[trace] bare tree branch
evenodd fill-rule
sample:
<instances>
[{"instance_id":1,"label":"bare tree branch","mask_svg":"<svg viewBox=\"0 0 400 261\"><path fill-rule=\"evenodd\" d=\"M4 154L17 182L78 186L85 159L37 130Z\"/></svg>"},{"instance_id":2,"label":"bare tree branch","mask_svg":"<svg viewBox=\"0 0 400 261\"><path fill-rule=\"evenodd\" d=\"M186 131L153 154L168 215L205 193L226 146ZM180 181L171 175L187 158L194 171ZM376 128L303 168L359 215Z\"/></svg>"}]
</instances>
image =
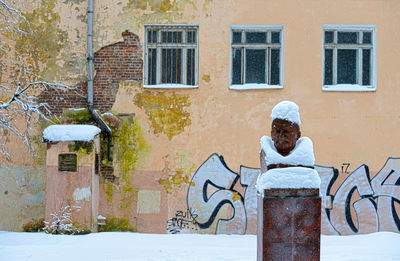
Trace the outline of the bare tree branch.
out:
<instances>
[{"instance_id":1,"label":"bare tree branch","mask_svg":"<svg viewBox=\"0 0 400 261\"><path fill-rule=\"evenodd\" d=\"M34 150L31 140L32 125L41 119L51 121L52 114L47 103L39 102L38 96L41 92L49 90L55 90L55 93L61 95L66 91L70 91L75 95L84 96L79 94L78 88L69 86L61 83L53 83L42 79L37 68L40 68L40 62L33 60L28 63L26 57L16 51L12 38L5 36L35 33L26 17L17 7L25 3L22 1L18 3L14 0L0 0L0 35L2 40L0 43L0 146L0 164L11 159L7 146L9 139L9 135L13 135L20 139L26 146L28 152L34 155Z\"/></svg>"}]
</instances>

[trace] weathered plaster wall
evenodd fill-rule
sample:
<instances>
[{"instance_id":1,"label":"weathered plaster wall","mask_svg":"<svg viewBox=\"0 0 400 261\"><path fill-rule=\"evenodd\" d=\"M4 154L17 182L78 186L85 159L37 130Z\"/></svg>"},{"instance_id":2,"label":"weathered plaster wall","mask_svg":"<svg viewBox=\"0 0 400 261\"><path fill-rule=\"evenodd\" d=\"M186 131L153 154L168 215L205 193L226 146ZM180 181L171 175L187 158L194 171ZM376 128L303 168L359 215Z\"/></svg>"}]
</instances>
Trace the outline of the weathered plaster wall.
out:
<instances>
[{"instance_id":1,"label":"weathered plaster wall","mask_svg":"<svg viewBox=\"0 0 400 261\"><path fill-rule=\"evenodd\" d=\"M159 181L168 192L168 220L188 214L188 208L175 203L185 197L184 188L191 187L191 175L213 151L224 155L225 162L238 174L240 165L258 167L259 138L269 132L270 120L268 115L275 104L284 99L295 100L300 106L302 117L302 134L312 138L314 142L317 164L348 168L340 173L334 188L338 189L347 176L361 164L367 164L371 173L376 173L389 156L397 156L398 141L396 133L398 104L392 99L399 93L396 87L400 82L400 75L395 69L398 61L385 52L400 35L387 19L387 15L396 17L399 4L393 1L382 4L378 1L363 2L359 1L334 3L323 1L316 3L311 1L285 2L257 2L257 10L247 1L211 1L201 8L194 4L187 4L182 10L176 9L160 14L160 8L155 8L150 3L129 5L120 12L123 19L117 19L114 26L108 21L104 22L104 29L122 31L121 26L126 25L143 40L143 23L199 23L199 88L188 90L144 90L140 82L121 82L113 108L115 112L134 113L136 119L145 131L143 136L153 149L142 167L145 170L163 170L170 174ZM321 88L322 76L322 24L376 24L377 31L378 88L376 92L338 93L323 92ZM285 41L284 50L284 88L280 90L239 91L229 90L229 50L230 28L231 24L283 24ZM190 163L186 175L173 164L179 156L179 151L187 151L186 158ZM244 189L239 186L233 191L224 192L234 205L242 206L237 199L245 196ZM246 209L229 208L229 204L222 207L215 220L232 218L232 209L238 214ZM212 222L209 232L216 231L216 223ZM202 209L204 215L212 215L211 210ZM348 6L345 12L336 6ZM374 215L366 215L368 220L374 220ZM210 178L221 174L212 171ZM390 41L383 33L391 35ZM391 139L387 139L387 133L391 133ZM268 10L269 15L265 15L264 10ZM392 64L389 69L384 64ZM237 231L228 229L224 232ZM354 215L354 209L349 211Z\"/></svg>"},{"instance_id":2,"label":"weathered plaster wall","mask_svg":"<svg viewBox=\"0 0 400 261\"><path fill-rule=\"evenodd\" d=\"M99 214L108 218L117 217L127 218L138 232L155 233L165 233L167 226L166 221L168 217L168 196L163 186L158 183L158 179L166 175L159 171L136 171L134 175L130 176L128 181L131 189L127 190L126 185L119 186L111 183L100 184L100 199Z\"/></svg>"},{"instance_id":3,"label":"weathered plaster wall","mask_svg":"<svg viewBox=\"0 0 400 261\"><path fill-rule=\"evenodd\" d=\"M397 128L400 122L398 101L400 78L400 54L396 45L400 40L400 33L393 21L399 16L400 2L394 0L384 1L317 1L307 0L299 1L217 0L194 1L142 0L117 1L95 0L94 49L99 57L117 46L121 47L126 43L121 34L127 30L135 35L135 42L132 48L132 67L142 66L143 24L187 23L199 25L199 89L143 90L140 72L134 70L117 73L118 66L124 67L123 53L113 53L112 63L99 58L95 73L102 98L105 92L109 97L97 100L99 105L118 114L131 114L134 124L129 127L141 131L128 134L131 144L123 150L130 151L129 159L117 157L113 166L120 183L104 183L101 188L103 201L108 200L113 203L100 203L113 215L127 214L133 224L138 212L133 206L139 201L138 191L154 191L141 193L140 200L144 203L147 194L152 202L167 202L168 210L160 208L160 215L172 219L178 210L180 215L185 215L187 188L192 186L193 174L213 152L223 156L232 173L241 173L241 165L259 167L259 138L268 133L271 122L269 115L273 106L283 99L292 100L299 104L302 117L302 134L313 139L317 164L334 166L341 171L331 190L336 191L349 174L357 170L359 165L366 163L372 176L377 173L387 158L399 156L400 141ZM377 29L377 92L325 92L321 90L322 76L322 24L374 24ZM259 90L237 91L229 89L230 26L246 24L284 25L284 88L279 90ZM59 78L84 86L86 50L85 35L86 1L42 1L38 1L30 13L52 20L52 42L37 47L60 50L60 54L43 59L39 57L43 75L53 74ZM240 205L238 199L245 196L245 187L236 185L235 191L223 193L231 195L232 204ZM233 210L227 204L219 212L221 217L228 218ZM136 183L142 173L154 173L146 178L153 188L146 187L144 180ZM140 143L151 149L138 150L132 137L140 137ZM71 105L83 106L84 100L72 100ZM40 31L44 35L50 23L36 22L46 28ZM116 147L123 143L125 138L116 142ZM64 61L68 61L69 66L62 66ZM67 42L60 41L66 37Z\"/></svg>"},{"instance_id":4,"label":"weathered plaster wall","mask_svg":"<svg viewBox=\"0 0 400 261\"><path fill-rule=\"evenodd\" d=\"M283 99L294 99L300 106L304 123L302 127L303 134L312 137L316 147L317 161L324 164L339 166L349 161L352 168L367 161L372 170L376 171L384 160L391 155L396 155L396 145L378 133L393 132L398 118L394 113L397 105L392 99L398 91L395 84L399 82L398 73L394 70L396 61L384 52L399 36L386 17L394 14L398 3L393 1L382 4L378 1L362 2L352 2L346 12L338 11L331 3L323 1L312 5L310 1L262 3L272 14L267 16L256 10L248 2L236 1L218 1L189 3L181 0L174 8L164 11L155 4L135 1L130 3L110 4L98 2L97 9L100 14L113 7L119 15L113 22L113 17L103 18L97 17L97 26L101 32L96 39L108 39L107 44L120 41L120 33L127 29L138 35L142 43L144 23L199 23L199 71L200 85L198 89L188 90L168 90L144 91L140 83L131 83L133 91L118 90L123 94L118 97L114 106L115 111L134 112L143 126L147 124L150 132L155 132L155 137L150 137L150 142L162 151L165 147L190 150L193 161L197 165L211 152L220 152L237 171L240 162L250 165L258 165L258 157L253 152L258 151L258 139L267 132L270 124L269 113L275 103ZM338 24L375 24L377 28L378 90L372 93L331 93L321 91L322 65L322 25L327 23ZM285 41L284 52L284 86L283 90L241 91L228 90L229 74L229 37L231 24L283 24ZM184 94L186 102L176 100L174 104L182 104L188 116L182 119L184 131L175 136L169 135L169 141L162 142L160 121L165 123L164 130L168 131L169 115L158 115L158 124L151 114L151 107L158 108L155 104L144 105L145 97L151 94L155 96L176 97ZM147 165L160 170L164 164L159 159L171 153L158 153ZM373 128L368 127L371 122L382 122ZM383 32L391 34L391 41L384 36ZM369 128L369 133L358 130ZM369 144L368 148L376 149L365 149L363 144ZM223 12L227 8L231 9L229 13ZM371 141L370 134L377 138ZM388 68L384 64L394 65ZM357 141L351 137L357 136Z\"/></svg>"},{"instance_id":5,"label":"weathered plaster wall","mask_svg":"<svg viewBox=\"0 0 400 261\"><path fill-rule=\"evenodd\" d=\"M22 231L22 226L27 223L33 220L37 220L44 217L45 199L45 189L46 173L44 167L22 166L13 166L15 167L3 168L0 171L0 230L17 231Z\"/></svg>"}]
</instances>

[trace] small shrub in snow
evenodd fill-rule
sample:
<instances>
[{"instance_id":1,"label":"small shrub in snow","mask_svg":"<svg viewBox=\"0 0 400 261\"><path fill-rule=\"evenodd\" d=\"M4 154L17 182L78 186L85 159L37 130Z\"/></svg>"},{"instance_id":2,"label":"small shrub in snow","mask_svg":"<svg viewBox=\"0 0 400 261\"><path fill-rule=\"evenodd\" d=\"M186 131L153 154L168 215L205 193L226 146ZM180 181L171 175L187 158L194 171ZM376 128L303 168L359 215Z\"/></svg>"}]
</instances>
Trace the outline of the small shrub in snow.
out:
<instances>
[{"instance_id":1,"label":"small shrub in snow","mask_svg":"<svg viewBox=\"0 0 400 261\"><path fill-rule=\"evenodd\" d=\"M60 208L57 212L50 214L52 220L48 221L44 221L45 225L46 226L42 229L47 233L54 234L84 234L91 233L89 232L91 231L78 229L76 225L74 225L71 219L72 211L72 210L71 206L67 205L64 207Z\"/></svg>"},{"instance_id":2,"label":"small shrub in snow","mask_svg":"<svg viewBox=\"0 0 400 261\"><path fill-rule=\"evenodd\" d=\"M104 226L100 226L99 228L99 232L124 232L128 231L131 232L135 232L135 229L128 219L124 218L118 218L114 217L112 218L106 218L106 221Z\"/></svg>"},{"instance_id":3,"label":"small shrub in snow","mask_svg":"<svg viewBox=\"0 0 400 261\"><path fill-rule=\"evenodd\" d=\"M42 218L38 220L33 220L29 222L24 225L23 226L23 231L26 232L39 232L43 231L45 225L44 220L44 218Z\"/></svg>"}]
</instances>

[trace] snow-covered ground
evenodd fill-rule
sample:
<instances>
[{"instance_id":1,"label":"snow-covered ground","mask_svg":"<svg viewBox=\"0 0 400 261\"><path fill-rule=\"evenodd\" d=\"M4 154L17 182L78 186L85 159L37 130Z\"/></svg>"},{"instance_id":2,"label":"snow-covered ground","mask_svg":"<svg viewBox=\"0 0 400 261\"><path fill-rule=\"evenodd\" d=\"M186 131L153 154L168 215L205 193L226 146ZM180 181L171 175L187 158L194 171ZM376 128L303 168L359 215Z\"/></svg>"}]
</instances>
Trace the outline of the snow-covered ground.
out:
<instances>
[{"instance_id":1,"label":"snow-covered ground","mask_svg":"<svg viewBox=\"0 0 400 261\"><path fill-rule=\"evenodd\" d=\"M166 234L148 234L121 232L96 233L78 236L62 235L50 235L42 233L24 233L0 231L0 261L10 260L14 261L23 260L57 261L68 260L124 261L153 260L164 261L168 260L175 261L193 261L198 260L207 261L211 260L252 261L256 260L256 235L215 235L181 234L174 235ZM381 261L400 260L400 234L387 232L382 232L367 235L347 236L321 236L321 260L326 261L351 261Z\"/></svg>"}]
</instances>

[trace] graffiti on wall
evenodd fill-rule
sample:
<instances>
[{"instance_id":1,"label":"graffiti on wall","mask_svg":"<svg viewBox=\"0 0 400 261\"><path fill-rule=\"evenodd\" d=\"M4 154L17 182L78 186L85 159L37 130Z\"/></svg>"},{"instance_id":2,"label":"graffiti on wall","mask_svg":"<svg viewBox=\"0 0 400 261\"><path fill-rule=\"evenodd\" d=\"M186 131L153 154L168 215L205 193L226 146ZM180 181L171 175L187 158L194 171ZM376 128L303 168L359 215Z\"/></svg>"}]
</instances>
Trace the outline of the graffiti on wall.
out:
<instances>
[{"instance_id":1,"label":"graffiti on wall","mask_svg":"<svg viewBox=\"0 0 400 261\"><path fill-rule=\"evenodd\" d=\"M346 235L382 231L400 232L400 158L389 158L381 169L372 179L367 165L362 165L351 172L347 172L349 164L344 166L342 173L347 176L340 185L336 184L340 172L335 167L315 166L321 178L322 211L321 218L322 234ZM222 156L213 153L199 168L193 176L187 194L187 204L190 216L190 224L198 227L199 231L208 233L245 234L252 234L256 233L257 213L257 194L255 185L260 169L241 166L239 174L234 172L227 167ZM334 184L338 188L333 192ZM243 195L238 191L243 191Z\"/></svg>"},{"instance_id":2,"label":"graffiti on wall","mask_svg":"<svg viewBox=\"0 0 400 261\"><path fill-rule=\"evenodd\" d=\"M322 208L322 232L325 234L332 234L347 235L361 233L370 233L380 231L385 231L400 232L400 171L400 158L388 158L381 170L371 179L368 167L363 164L350 173L334 194L331 189L338 175L338 170L330 167L315 166L321 178Z\"/></svg>"},{"instance_id":3,"label":"graffiti on wall","mask_svg":"<svg viewBox=\"0 0 400 261\"><path fill-rule=\"evenodd\" d=\"M197 216L193 210L186 209L188 210L185 211L179 210L175 212L175 216L168 220L167 221L167 233L174 234L180 233L180 232L184 231L188 231L193 232L193 230L197 232L199 229L196 222Z\"/></svg>"},{"instance_id":4,"label":"graffiti on wall","mask_svg":"<svg viewBox=\"0 0 400 261\"><path fill-rule=\"evenodd\" d=\"M215 227L217 233L225 233L228 231L235 234L244 234L246 230L246 216L243 196L238 192L233 189L240 176L229 169L221 157L215 154L213 154L202 164L192 178L192 185L188 188L187 200L188 208L196 212L197 216L195 219L200 229L208 229ZM228 216L221 217L221 209L227 206L232 213L229 218ZM213 190L213 193L208 192Z\"/></svg>"}]
</instances>

